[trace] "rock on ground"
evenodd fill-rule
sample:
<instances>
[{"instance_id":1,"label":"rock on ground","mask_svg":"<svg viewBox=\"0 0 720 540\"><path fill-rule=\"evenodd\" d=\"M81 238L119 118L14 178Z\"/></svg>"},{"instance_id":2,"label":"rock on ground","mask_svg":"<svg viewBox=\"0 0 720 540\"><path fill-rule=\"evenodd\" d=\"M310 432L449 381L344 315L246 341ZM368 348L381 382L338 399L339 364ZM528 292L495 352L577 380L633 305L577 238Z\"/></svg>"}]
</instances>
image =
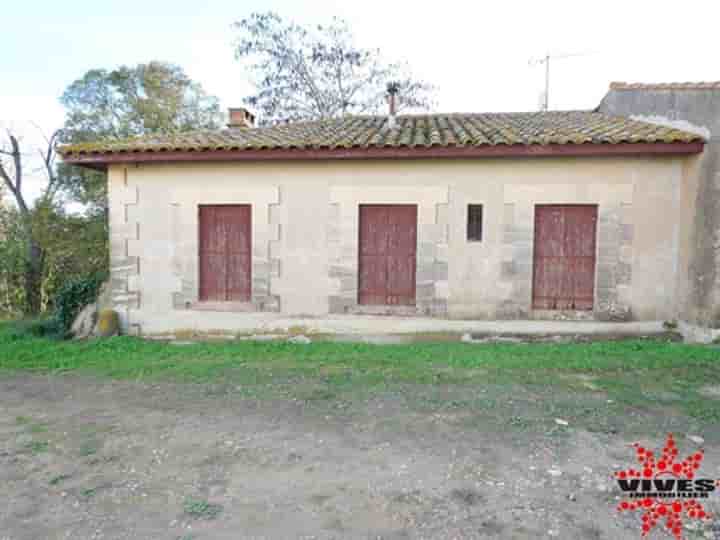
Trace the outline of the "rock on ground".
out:
<instances>
[{"instance_id":1,"label":"rock on ground","mask_svg":"<svg viewBox=\"0 0 720 540\"><path fill-rule=\"evenodd\" d=\"M74 337L80 339L86 338L90 336L94 330L97 319L97 305L93 303L84 307L76 317L71 327L71 331Z\"/></svg>"}]
</instances>

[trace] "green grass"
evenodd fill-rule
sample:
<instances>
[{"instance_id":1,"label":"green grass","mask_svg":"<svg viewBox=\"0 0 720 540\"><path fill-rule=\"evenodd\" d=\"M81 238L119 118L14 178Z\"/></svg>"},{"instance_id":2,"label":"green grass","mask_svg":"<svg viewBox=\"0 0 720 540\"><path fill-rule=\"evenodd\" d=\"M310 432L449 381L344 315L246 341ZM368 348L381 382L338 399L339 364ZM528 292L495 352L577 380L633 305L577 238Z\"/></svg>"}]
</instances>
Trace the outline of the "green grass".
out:
<instances>
[{"instance_id":1,"label":"green grass","mask_svg":"<svg viewBox=\"0 0 720 540\"><path fill-rule=\"evenodd\" d=\"M56 486L68 479L72 476L68 474L60 474L50 479L49 484L53 486Z\"/></svg>"},{"instance_id":2,"label":"green grass","mask_svg":"<svg viewBox=\"0 0 720 540\"><path fill-rule=\"evenodd\" d=\"M100 444L97 440L93 439L89 439L82 442L79 449L79 455L82 457L86 457L91 456L97 453L99 449Z\"/></svg>"},{"instance_id":3,"label":"green grass","mask_svg":"<svg viewBox=\"0 0 720 540\"><path fill-rule=\"evenodd\" d=\"M547 343L521 344L470 344L452 342L393 345L317 342L302 346L284 342L257 342L247 341L208 343L179 346L127 337L77 342L14 334L9 323L0 323L0 372L78 373L132 380L145 379L214 384L209 393L240 392L257 397L283 394L314 403L333 401L359 389L386 388L396 384L468 385L519 384L528 387L557 387L583 394L601 391L622 405L678 405L691 415L704 421L720 421L720 412L716 401L700 396L697 389L720 380L720 348L676 343L660 339L615 341L569 344ZM592 386L582 380L581 376L591 378Z\"/></svg>"},{"instance_id":4,"label":"green grass","mask_svg":"<svg viewBox=\"0 0 720 540\"><path fill-rule=\"evenodd\" d=\"M205 519L207 520L214 519L222 512L223 508L221 505L209 503L208 501L191 497L188 497L184 502L183 507L185 514L195 519Z\"/></svg>"},{"instance_id":5,"label":"green grass","mask_svg":"<svg viewBox=\"0 0 720 540\"><path fill-rule=\"evenodd\" d=\"M32 454L38 454L47 451L49 447L49 443L46 441L31 441L26 443L24 447L26 451Z\"/></svg>"},{"instance_id":6,"label":"green grass","mask_svg":"<svg viewBox=\"0 0 720 540\"><path fill-rule=\"evenodd\" d=\"M87 488L82 490L81 489L80 496L87 499L94 497L93 496L97 494L97 488Z\"/></svg>"}]
</instances>

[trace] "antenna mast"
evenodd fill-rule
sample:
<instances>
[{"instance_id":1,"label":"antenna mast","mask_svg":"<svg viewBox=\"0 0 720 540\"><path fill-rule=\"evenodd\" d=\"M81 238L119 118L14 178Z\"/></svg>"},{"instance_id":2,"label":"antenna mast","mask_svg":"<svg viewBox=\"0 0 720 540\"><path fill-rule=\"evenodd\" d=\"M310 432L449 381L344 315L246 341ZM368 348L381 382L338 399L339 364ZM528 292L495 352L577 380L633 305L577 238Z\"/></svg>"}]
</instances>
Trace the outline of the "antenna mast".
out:
<instances>
[{"instance_id":1,"label":"antenna mast","mask_svg":"<svg viewBox=\"0 0 720 540\"><path fill-rule=\"evenodd\" d=\"M543 99L542 111L549 111L550 72L550 59L563 59L573 57L587 56L594 53L583 53L560 55L552 55L548 52L544 57L535 59L530 59L529 64L531 66L541 64L545 64L545 89Z\"/></svg>"}]
</instances>

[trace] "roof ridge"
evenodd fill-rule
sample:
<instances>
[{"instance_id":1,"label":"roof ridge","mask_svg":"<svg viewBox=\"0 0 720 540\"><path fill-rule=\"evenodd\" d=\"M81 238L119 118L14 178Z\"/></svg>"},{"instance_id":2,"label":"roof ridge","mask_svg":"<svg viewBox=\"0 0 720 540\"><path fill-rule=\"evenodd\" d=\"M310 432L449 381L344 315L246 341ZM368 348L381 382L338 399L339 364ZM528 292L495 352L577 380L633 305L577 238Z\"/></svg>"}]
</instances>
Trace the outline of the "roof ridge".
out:
<instances>
[{"instance_id":1,"label":"roof ridge","mask_svg":"<svg viewBox=\"0 0 720 540\"><path fill-rule=\"evenodd\" d=\"M649 83L631 83L619 81L610 82L610 90L711 90L720 89L720 81L681 82Z\"/></svg>"},{"instance_id":2,"label":"roof ridge","mask_svg":"<svg viewBox=\"0 0 720 540\"><path fill-rule=\"evenodd\" d=\"M414 118L455 116L466 117L475 117L479 116L484 117L494 115L546 115L576 113L594 113L599 112L592 109L556 109L558 110L540 111L501 111L479 112L464 112L460 111L448 112L426 112L397 114L395 118ZM342 117L329 118L328 120L348 118L358 118L373 119L386 118L388 114L360 114L356 115L349 115ZM318 122L323 120L308 120L303 122ZM277 124L282 125L294 124L297 122L291 122L288 124Z\"/></svg>"}]
</instances>

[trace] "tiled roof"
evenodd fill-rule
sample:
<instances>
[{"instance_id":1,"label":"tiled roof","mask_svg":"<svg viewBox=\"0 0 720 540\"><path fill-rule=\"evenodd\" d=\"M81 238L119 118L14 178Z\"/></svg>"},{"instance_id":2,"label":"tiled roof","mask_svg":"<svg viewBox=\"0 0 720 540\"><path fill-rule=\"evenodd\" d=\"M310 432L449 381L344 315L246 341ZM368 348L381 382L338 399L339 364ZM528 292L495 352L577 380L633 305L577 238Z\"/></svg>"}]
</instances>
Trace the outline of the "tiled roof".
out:
<instances>
[{"instance_id":1,"label":"tiled roof","mask_svg":"<svg viewBox=\"0 0 720 540\"><path fill-rule=\"evenodd\" d=\"M611 90L720 90L720 81L711 81L709 82L686 82L664 83L639 83L613 82L609 85Z\"/></svg>"},{"instance_id":2,"label":"tiled roof","mask_svg":"<svg viewBox=\"0 0 720 540\"><path fill-rule=\"evenodd\" d=\"M254 128L235 128L216 131L199 131L157 136L147 136L133 139L77 144L61 147L60 152L64 157L135 152L195 152L296 149L451 148L484 147L504 145L561 145L647 143L683 143L703 141L699 135L673 128L589 111L559 111L554 112L410 115L397 117L395 128L389 127L387 116L354 116L316 121L309 121Z\"/></svg>"}]
</instances>

